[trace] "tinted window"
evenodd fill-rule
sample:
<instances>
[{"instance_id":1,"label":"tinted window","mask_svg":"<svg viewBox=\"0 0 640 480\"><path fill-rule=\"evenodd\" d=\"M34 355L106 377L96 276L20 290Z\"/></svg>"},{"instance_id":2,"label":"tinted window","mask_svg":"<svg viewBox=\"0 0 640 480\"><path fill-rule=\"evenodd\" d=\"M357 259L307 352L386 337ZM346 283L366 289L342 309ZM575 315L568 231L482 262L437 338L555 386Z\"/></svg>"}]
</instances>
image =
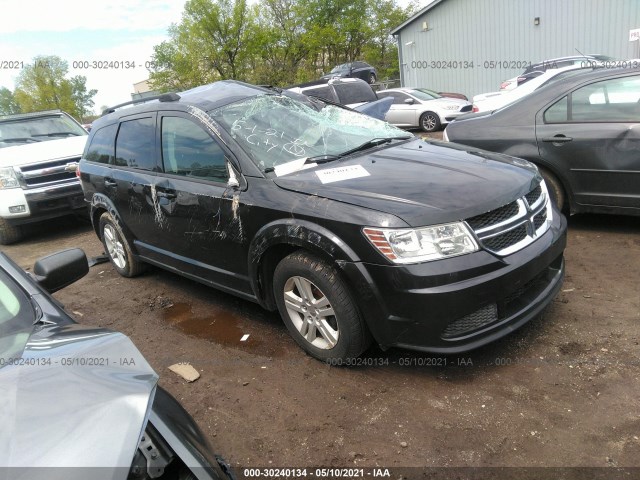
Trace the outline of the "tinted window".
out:
<instances>
[{"instance_id":1,"label":"tinted window","mask_svg":"<svg viewBox=\"0 0 640 480\"><path fill-rule=\"evenodd\" d=\"M101 163L113 163L114 153L114 141L117 128L117 124L107 126L96 131L92 139L85 158L86 160Z\"/></svg>"},{"instance_id":2,"label":"tinted window","mask_svg":"<svg viewBox=\"0 0 640 480\"><path fill-rule=\"evenodd\" d=\"M144 118L121 122L116 143L116 153L115 164L119 166L126 166L136 168L143 170L156 170L156 164L154 154L154 143L155 123L154 118Z\"/></svg>"},{"instance_id":3,"label":"tinted window","mask_svg":"<svg viewBox=\"0 0 640 480\"><path fill-rule=\"evenodd\" d=\"M400 92L379 92L378 95L379 98L392 97L394 98L394 104L404 104L404 100L411 98L410 96Z\"/></svg>"},{"instance_id":4,"label":"tinted window","mask_svg":"<svg viewBox=\"0 0 640 480\"><path fill-rule=\"evenodd\" d=\"M607 80L587 85L571 93L568 102L564 99L549 108L545 114L545 121L550 123L565 122L640 122L640 76L634 76ZM561 103L565 100L564 107Z\"/></svg>"},{"instance_id":5,"label":"tinted window","mask_svg":"<svg viewBox=\"0 0 640 480\"><path fill-rule=\"evenodd\" d=\"M331 101L336 102L337 100L332 93L330 87L326 86L310 89L304 91L304 94L317 97Z\"/></svg>"},{"instance_id":6,"label":"tinted window","mask_svg":"<svg viewBox=\"0 0 640 480\"><path fill-rule=\"evenodd\" d=\"M162 149L164 172L221 182L225 182L229 179L224 152L217 142L210 137L200 126L187 119L179 117L162 117Z\"/></svg>"},{"instance_id":7,"label":"tinted window","mask_svg":"<svg viewBox=\"0 0 640 480\"><path fill-rule=\"evenodd\" d=\"M338 84L333 84L341 104L365 103L368 102L376 101L377 97L369 85L365 83L355 82L348 82L350 83Z\"/></svg>"}]
</instances>

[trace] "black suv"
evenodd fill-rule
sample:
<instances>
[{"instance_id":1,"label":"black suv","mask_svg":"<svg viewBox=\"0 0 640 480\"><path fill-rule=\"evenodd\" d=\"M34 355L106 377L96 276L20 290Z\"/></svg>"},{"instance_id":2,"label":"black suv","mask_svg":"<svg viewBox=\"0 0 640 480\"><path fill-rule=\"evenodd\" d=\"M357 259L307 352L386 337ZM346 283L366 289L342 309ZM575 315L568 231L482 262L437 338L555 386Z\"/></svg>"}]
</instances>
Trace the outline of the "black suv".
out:
<instances>
[{"instance_id":1,"label":"black suv","mask_svg":"<svg viewBox=\"0 0 640 480\"><path fill-rule=\"evenodd\" d=\"M423 141L404 131L364 115L290 92L281 92L227 80L177 94L168 94L151 103L111 111L95 122L80 165L81 181L94 226L119 274L130 277L140 273L147 262L279 311L296 342L311 355L321 360L354 358L364 351L373 339L383 348L397 346L431 352L458 353L500 338L535 317L552 299L562 284L567 220L549 203L547 189L535 166L525 161L449 144Z\"/></svg>"},{"instance_id":2,"label":"black suv","mask_svg":"<svg viewBox=\"0 0 640 480\"><path fill-rule=\"evenodd\" d=\"M346 63L336 66L327 74L320 77L323 79L328 79L336 77L348 77L359 78L373 85L377 80L377 73L374 67L367 63L362 61L356 61L354 62Z\"/></svg>"}]
</instances>

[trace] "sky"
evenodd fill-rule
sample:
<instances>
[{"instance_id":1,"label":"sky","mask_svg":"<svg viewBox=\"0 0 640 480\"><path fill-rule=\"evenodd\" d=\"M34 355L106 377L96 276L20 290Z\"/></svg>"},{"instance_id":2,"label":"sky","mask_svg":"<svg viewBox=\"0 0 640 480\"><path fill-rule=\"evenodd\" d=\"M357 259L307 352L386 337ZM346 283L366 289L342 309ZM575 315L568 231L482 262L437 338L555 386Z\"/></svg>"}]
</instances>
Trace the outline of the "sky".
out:
<instances>
[{"instance_id":1,"label":"sky","mask_svg":"<svg viewBox=\"0 0 640 480\"><path fill-rule=\"evenodd\" d=\"M151 60L154 46L167 39L167 29L173 23L180 23L184 0L113 0L98 2L83 0L58 0L51 2L44 0L0 0L0 10L2 17L0 28L0 86L13 90L20 66L30 64L36 55L57 55L68 62L69 76L82 75L87 77L87 88L99 90L94 98L96 114L102 106L110 106L130 100L133 89L133 84L149 78L145 63ZM123 62L135 63L135 68L73 68L83 66L83 62L100 66L99 62ZM421 0L420 7L428 4L430 0ZM405 5L410 0L400 0L400 4Z\"/></svg>"}]
</instances>

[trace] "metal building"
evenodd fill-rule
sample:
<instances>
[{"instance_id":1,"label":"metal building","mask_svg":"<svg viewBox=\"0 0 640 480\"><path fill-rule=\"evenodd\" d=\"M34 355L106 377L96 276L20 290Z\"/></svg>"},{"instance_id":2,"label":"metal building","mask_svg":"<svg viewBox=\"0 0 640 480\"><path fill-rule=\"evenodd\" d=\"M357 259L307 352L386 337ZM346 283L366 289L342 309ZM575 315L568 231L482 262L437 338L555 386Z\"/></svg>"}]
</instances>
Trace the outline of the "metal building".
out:
<instances>
[{"instance_id":1,"label":"metal building","mask_svg":"<svg viewBox=\"0 0 640 480\"><path fill-rule=\"evenodd\" d=\"M602 54L621 59L640 58L640 40L630 41L633 29L640 29L640 0L435 0L391 32L398 40L401 77L402 86L429 88L433 90L464 93L470 98L476 94L498 90L501 81L518 75L531 63L558 57L583 54Z\"/></svg>"}]
</instances>

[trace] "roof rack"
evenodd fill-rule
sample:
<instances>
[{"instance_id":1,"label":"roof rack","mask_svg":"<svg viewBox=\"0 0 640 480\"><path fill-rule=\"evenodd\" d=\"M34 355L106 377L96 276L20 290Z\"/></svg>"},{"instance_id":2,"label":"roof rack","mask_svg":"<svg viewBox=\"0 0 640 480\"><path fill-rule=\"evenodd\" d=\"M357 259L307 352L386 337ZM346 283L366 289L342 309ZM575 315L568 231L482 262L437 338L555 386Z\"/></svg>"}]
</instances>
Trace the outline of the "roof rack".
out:
<instances>
[{"instance_id":1,"label":"roof rack","mask_svg":"<svg viewBox=\"0 0 640 480\"><path fill-rule=\"evenodd\" d=\"M160 95L147 97L129 101L130 102L125 102L103 110L102 114L103 116L114 112L119 108L130 105L133 105L150 101L157 100L161 102L171 102L178 101L181 97L176 93L165 93Z\"/></svg>"}]
</instances>

